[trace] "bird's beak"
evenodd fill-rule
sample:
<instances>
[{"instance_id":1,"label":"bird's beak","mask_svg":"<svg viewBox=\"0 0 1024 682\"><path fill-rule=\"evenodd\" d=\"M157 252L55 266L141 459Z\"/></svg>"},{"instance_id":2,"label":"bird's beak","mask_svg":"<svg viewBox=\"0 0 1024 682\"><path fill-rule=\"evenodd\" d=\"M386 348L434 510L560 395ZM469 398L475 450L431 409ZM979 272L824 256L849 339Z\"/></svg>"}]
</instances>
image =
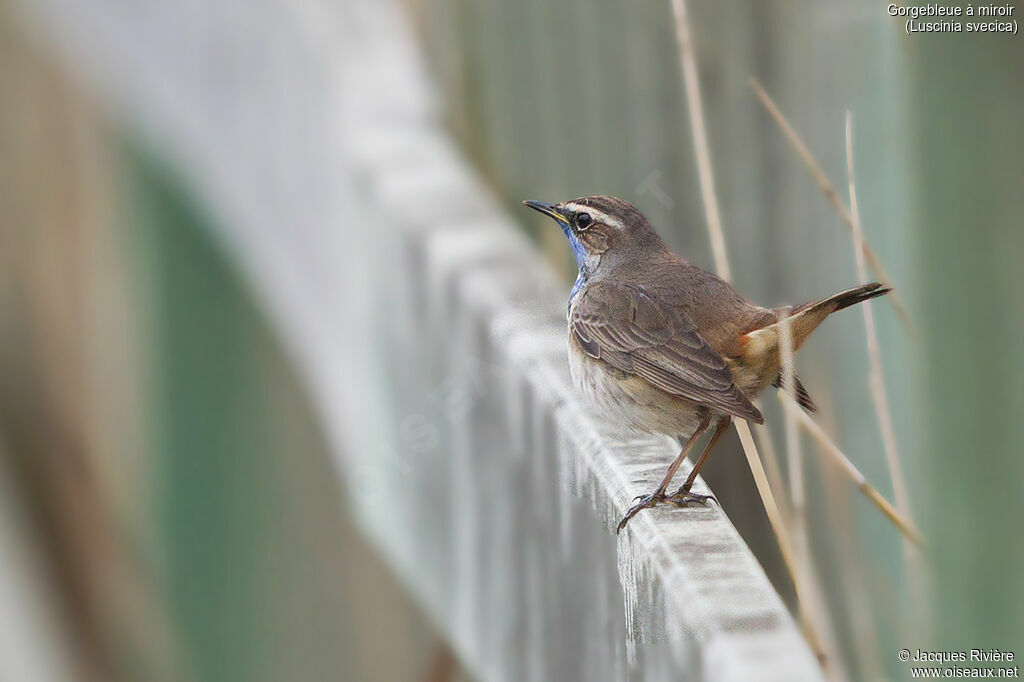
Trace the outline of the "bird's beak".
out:
<instances>
[{"instance_id":1,"label":"bird's beak","mask_svg":"<svg viewBox=\"0 0 1024 682\"><path fill-rule=\"evenodd\" d=\"M560 211L556 205L541 202L532 200L526 200L522 202L527 206L539 212L552 218L561 224L568 223L568 218Z\"/></svg>"}]
</instances>

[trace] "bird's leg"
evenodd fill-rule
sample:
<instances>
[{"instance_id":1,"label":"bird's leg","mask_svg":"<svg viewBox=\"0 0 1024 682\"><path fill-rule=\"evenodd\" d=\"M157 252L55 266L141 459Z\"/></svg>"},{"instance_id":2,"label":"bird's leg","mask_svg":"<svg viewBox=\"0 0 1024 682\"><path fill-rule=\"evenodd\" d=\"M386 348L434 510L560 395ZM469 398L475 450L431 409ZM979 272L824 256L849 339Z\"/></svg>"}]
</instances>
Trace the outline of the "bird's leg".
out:
<instances>
[{"instance_id":1,"label":"bird's leg","mask_svg":"<svg viewBox=\"0 0 1024 682\"><path fill-rule=\"evenodd\" d=\"M640 500L630 508L618 525L616 533L621 532L631 518L641 510L653 506L666 499L665 492L680 465L698 439L708 427L710 423L710 414L705 413L701 418L699 425L684 445L679 454L670 466L663 479L656 490L652 494L634 498Z\"/></svg>"},{"instance_id":2,"label":"bird's leg","mask_svg":"<svg viewBox=\"0 0 1024 682\"><path fill-rule=\"evenodd\" d=\"M690 491L698 473L713 448L722 435L726 432L731 423L731 416L726 416L719 419L714 432L684 483L676 492L666 497L666 500L678 506L684 506L692 501L703 503L710 499L715 499L711 496L696 494Z\"/></svg>"}]
</instances>

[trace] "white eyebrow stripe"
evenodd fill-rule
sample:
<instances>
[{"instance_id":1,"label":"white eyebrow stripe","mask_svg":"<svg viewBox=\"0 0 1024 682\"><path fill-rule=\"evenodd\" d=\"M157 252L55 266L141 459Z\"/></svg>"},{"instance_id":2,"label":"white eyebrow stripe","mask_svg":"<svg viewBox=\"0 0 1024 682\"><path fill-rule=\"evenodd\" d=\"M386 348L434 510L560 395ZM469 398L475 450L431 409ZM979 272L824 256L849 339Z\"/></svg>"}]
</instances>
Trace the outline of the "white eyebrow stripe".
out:
<instances>
[{"instance_id":1,"label":"white eyebrow stripe","mask_svg":"<svg viewBox=\"0 0 1024 682\"><path fill-rule=\"evenodd\" d=\"M597 221L619 230L625 230L623 223L619 220L589 206L569 202L563 206L570 211L574 212L587 212Z\"/></svg>"}]
</instances>

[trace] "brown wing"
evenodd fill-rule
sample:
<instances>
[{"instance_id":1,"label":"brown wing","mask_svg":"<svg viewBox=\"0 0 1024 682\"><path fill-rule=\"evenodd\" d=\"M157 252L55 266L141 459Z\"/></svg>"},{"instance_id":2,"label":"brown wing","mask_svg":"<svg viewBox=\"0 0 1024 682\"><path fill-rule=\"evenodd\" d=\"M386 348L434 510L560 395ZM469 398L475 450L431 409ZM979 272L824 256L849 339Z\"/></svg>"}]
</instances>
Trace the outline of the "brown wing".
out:
<instances>
[{"instance_id":1,"label":"brown wing","mask_svg":"<svg viewBox=\"0 0 1024 682\"><path fill-rule=\"evenodd\" d=\"M707 344L687 317L677 309L649 295L640 286L596 281L585 289L570 311L570 329L588 355L606 362L617 369L640 377L661 390L729 414L759 423L763 422L763 416L735 384L733 376L724 359Z\"/></svg>"}]
</instances>

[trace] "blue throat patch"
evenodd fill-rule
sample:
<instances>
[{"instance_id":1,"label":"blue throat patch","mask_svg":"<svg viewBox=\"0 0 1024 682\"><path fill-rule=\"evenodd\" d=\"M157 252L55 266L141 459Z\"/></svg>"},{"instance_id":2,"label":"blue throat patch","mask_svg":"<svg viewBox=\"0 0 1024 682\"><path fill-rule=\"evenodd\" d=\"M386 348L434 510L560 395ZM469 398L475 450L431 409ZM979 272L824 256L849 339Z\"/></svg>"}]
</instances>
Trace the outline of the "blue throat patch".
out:
<instances>
[{"instance_id":1,"label":"blue throat patch","mask_svg":"<svg viewBox=\"0 0 1024 682\"><path fill-rule=\"evenodd\" d=\"M587 254L584 246L568 224L560 221L559 224L570 243L577 263L578 268L583 271Z\"/></svg>"},{"instance_id":2,"label":"blue throat patch","mask_svg":"<svg viewBox=\"0 0 1024 682\"><path fill-rule=\"evenodd\" d=\"M571 290L567 308L571 306L573 301L585 285L590 274L586 266L587 254L584 246L568 224L559 221L559 224L566 236L572 248L576 261L578 269L578 275Z\"/></svg>"}]
</instances>

